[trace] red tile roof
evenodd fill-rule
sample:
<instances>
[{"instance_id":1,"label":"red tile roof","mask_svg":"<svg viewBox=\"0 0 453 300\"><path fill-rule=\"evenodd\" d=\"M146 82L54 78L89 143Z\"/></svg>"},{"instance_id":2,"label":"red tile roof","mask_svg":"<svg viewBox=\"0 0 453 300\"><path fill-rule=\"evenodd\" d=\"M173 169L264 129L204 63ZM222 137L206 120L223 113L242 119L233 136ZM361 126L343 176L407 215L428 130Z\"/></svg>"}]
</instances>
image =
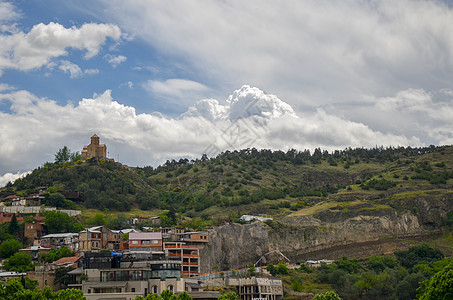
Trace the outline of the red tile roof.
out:
<instances>
[{"instance_id":1,"label":"red tile roof","mask_svg":"<svg viewBox=\"0 0 453 300\"><path fill-rule=\"evenodd\" d=\"M79 256L74 256L72 257L64 257L54 262L53 264L62 264L73 263L77 262L80 258Z\"/></svg>"}]
</instances>

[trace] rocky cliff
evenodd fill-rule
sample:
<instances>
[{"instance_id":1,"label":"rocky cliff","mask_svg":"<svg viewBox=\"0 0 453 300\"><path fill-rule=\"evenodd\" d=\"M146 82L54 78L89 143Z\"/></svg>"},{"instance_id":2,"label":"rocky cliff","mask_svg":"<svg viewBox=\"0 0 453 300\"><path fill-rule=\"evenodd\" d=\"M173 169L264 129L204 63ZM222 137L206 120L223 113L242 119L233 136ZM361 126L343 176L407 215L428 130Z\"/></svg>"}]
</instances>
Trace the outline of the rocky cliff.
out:
<instances>
[{"instance_id":1,"label":"rocky cliff","mask_svg":"<svg viewBox=\"0 0 453 300\"><path fill-rule=\"evenodd\" d=\"M400 238L429 236L440 233L448 212L453 210L453 197L446 197L434 200L422 197L411 201L412 209L403 212L393 208L381 209L370 209L366 207L362 209L345 212L331 209L324 210L313 215L289 217L266 223L257 222L243 225L237 224L227 224L210 230L210 243L201 249L202 260L201 265L202 272L210 272L215 265L221 270L247 267L249 263L254 263L264 255L262 262L276 261L277 257L266 254L275 250L279 250L293 262L299 262L305 259L338 258L343 254L353 257L376 254L386 254L408 246Z\"/></svg>"}]
</instances>

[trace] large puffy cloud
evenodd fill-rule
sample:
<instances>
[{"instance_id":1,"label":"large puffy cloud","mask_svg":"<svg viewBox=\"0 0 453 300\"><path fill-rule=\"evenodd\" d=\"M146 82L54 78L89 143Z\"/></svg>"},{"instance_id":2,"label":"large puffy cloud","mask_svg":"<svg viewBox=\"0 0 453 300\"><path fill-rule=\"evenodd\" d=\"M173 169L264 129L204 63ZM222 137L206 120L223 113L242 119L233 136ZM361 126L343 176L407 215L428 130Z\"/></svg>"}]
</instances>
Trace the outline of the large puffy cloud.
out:
<instances>
[{"instance_id":1,"label":"large puffy cloud","mask_svg":"<svg viewBox=\"0 0 453 300\"><path fill-rule=\"evenodd\" d=\"M141 1L127 2L106 0L104 14L160 51L167 61L185 62L184 69L203 77L203 82L211 82L210 86L219 86L229 91L245 82L250 82L282 97L297 110L305 106L338 103L362 103L367 95L383 97L411 88L421 88L427 91L434 91L450 86L453 73L453 9L446 1L422 0L418 1L404 0L396 2L391 0L375 1L287 1L283 4L275 0L259 1Z\"/></svg>"},{"instance_id":2,"label":"large puffy cloud","mask_svg":"<svg viewBox=\"0 0 453 300\"><path fill-rule=\"evenodd\" d=\"M301 149L319 147L330 150L357 146L394 145L417 145L422 143L418 138L376 131L363 124L351 121L331 115L322 110L312 113L296 114L289 105L273 95L267 94L256 88L245 86L234 92L223 105L214 99L202 100L178 118L170 118L160 114L137 114L135 108L121 104L113 99L109 90L92 98L83 99L76 104L59 105L56 101L40 98L26 91L16 90L4 86L0 95L0 101L10 103L10 112L0 112L0 140L9 142L0 143L0 150L3 158L0 162L0 174L23 172L36 167L47 161L52 161L57 150L65 144L74 151L80 151L93 133L97 133L108 147L109 156L130 165L155 165L169 159L183 157L196 158L205 153L211 156L221 151L251 147L278 149L286 150L290 148ZM237 113L239 106L250 110L246 116ZM255 99L250 107L250 99Z\"/></svg>"},{"instance_id":3,"label":"large puffy cloud","mask_svg":"<svg viewBox=\"0 0 453 300\"><path fill-rule=\"evenodd\" d=\"M79 28L75 27L67 28L60 24L52 22L48 24L41 23L36 25L27 33L15 31L10 34L0 34L0 73L6 69L16 69L26 71L42 67L50 63L53 58L68 55L68 48L72 48L86 51L85 58L91 58L97 54L107 38L111 38L115 40L119 40L121 36L121 31L118 26L110 24L102 24L88 23L83 25Z\"/></svg>"}]
</instances>

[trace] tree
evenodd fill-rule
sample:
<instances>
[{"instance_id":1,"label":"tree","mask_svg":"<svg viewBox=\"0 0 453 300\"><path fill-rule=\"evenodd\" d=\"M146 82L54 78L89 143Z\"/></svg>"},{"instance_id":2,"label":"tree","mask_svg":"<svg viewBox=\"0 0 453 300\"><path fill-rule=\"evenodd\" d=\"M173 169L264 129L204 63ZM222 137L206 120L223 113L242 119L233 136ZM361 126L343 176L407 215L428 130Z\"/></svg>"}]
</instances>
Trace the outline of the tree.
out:
<instances>
[{"instance_id":1,"label":"tree","mask_svg":"<svg viewBox=\"0 0 453 300\"><path fill-rule=\"evenodd\" d=\"M66 246L62 246L59 250L52 248L48 253L44 254L42 254L41 259L43 261L49 263L53 262L64 257L68 257L73 256L73 252L70 251Z\"/></svg>"},{"instance_id":2,"label":"tree","mask_svg":"<svg viewBox=\"0 0 453 300\"><path fill-rule=\"evenodd\" d=\"M237 294L233 292L229 292L231 293L226 293L219 297L218 300L237 300L239 299Z\"/></svg>"},{"instance_id":3,"label":"tree","mask_svg":"<svg viewBox=\"0 0 453 300\"><path fill-rule=\"evenodd\" d=\"M71 158L71 153L68 147L66 146L62 147L64 148L59 149L57 153L55 155L55 163L59 164L63 163L67 161Z\"/></svg>"},{"instance_id":4,"label":"tree","mask_svg":"<svg viewBox=\"0 0 453 300\"><path fill-rule=\"evenodd\" d=\"M266 269L272 276L276 276L278 273L278 271L276 267L271 263L269 263L266 268Z\"/></svg>"},{"instance_id":5,"label":"tree","mask_svg":"<svg viewBox=\"0 0 453 300\"><path fill-rule=\"evenodd\" d=\"M288 275L289 273L288 267L282 262L279 262L277 266L278 273L284 275Z\"/></svg>"},{"instance_id":6,"label":"tree","mask_svg":"<svg viewBox=\"0 0 453 300\"><path fill-rule=\"evenodd\" d=\"M3 241L0 245L0 257L3 258L8 258L10 257L17 252L22 248L22 244L18 241L15 239L10 239Z\"/></svg>"},{"instance_id":7,"label":"tree","mask_svg":"<svg viewBox=\"0 0 453 300\"><path fill-rule=\"evenodd\" d=\"M48 206L60 207L64 207L66 198L60 193L47 193L45 196L45 204Z\"/></svg>"},{"instance_id":8,"label":"tree","mask_svg":"<svg viewBox=\"0 0 453 300\"><path fill-rule=\"evenodd\" d=\"M70 277L67 273L75 269L74 267L60 267L55 270L55 278L54 283L60 285L60 288L67 288L69 283Z\"/></svg>"},{"instance_id":9,"label":"tree","mask_svg":"<svg viewBox=\"0 0 453 300\"><path fill-rule=\"evenodd\" d=\"M421 262L426 262L431 263L435 261L439 260L443 258L443 254L439 249L431 247L427 243L423 243L416 246L410 247L408 251L395 251L395 255L398 261L400 261L401 265L409 269Z\"/></svg>"},{"instance_id":10,"label":"tree","mask_svg":"<svg viewBox=\"0 0 453 300\"><path fill-rule=\"evenodd\" d=\"M418 297L421 300L449 299L453 299L453 261L452 261L440 271L435 274L432 278L421 283L420 287L417 289Z\"/></svg>"},{"instance_id":11,"label":"tree","mask_svg":"<svg viewBox=\"0 0 453 300\"><path fill-rule=\"evenodd\" d=\"M188 291L185 291L183 292L179 294L178 293L177 299L180 300L192 300L192 297L186 292Z\"/></svg>"},{"instance_id":12,"label":"tree","mask_svg":"<svg viewBox=\"0 0 453 300\"><path fill-rule=\"evenodd\" d=\"M106 225L108 228L118 230L126 228L128 228L129 224L129 220L124 214L120 213L115 216L110 216L107 218Z\"/></svg>"},{"instance_id":13,"label":"tree","mask_svg":"<svg viewBox=\"0 0 453 300\"><path fill-rule=\"evenodd\" d=\"M75 222L68 214L56 211L48 211L44 213L45 218L46 216L45 222L47 227L48 233L57 233L78 232L84 229L81 224Z\"/></svg>"},{"instance_id":14,"label":"tree","mask_svg":"<svg viewBox=\"0 0 453 300\"><path fill-rule=\"evenodd\" d=\"M70 154L70 160L73 162L75 162L81 159L81 154L77 151Z\"/></svg>"},{"instance_id":15,"label":"tree","mask_svg":"<svg viewBox=\"0 0 453 300\"><path fill-rule=\"evenodd\" d=\"M318 294L311 300L341 300L341 298L336 293L332 291L329 291L323 294Z\"/></svg>"},{"instance_id":16,"label":"tree","mask_svg":"<svg viewBox=\"0 0 453 300\"><path fill-rule=\"evenodd\" d=\"M162 298L162 300L176 300L176 296L174 295L172 291L168 290L164 290L160 295Z\"/></svg>"},{"instance_id":17,"label":"tree","mask_svg":"<svg viewBox=\"0 0 453 300\"><path fill-rule=\"evenodd\" d=\"M97 213L92 217L87 220L87 223L91 225L98 226L105 225L106 223L105 219L103 214L99 213Z\"/></svg>"},{"instance_id":18,"label":"tree","mask_svg":"<svg viewBox=\"0 0 453 300\"><path fill-rule=\"evenodd\" d=\"M0 299L5 300L20 300L24 299L49 300L88 300L83 296L83 292L81 290L73 289L67 289L54 292L52 290L48 285L41 291L37 286L37 282L26 278L17 278L11 279L6 282L7 283L0 281Z\"/></svg>"},{"instance_id":19,"label":"tree","mask_svg":"<svg viewBox=\"0 0 453 300\"><path fill-rule=\"evenodd\" d=\"M3 263L3 267L6 271L25 272L33 270L34 268L31 262L31 258L27 253L23 252L18 252L13 255L9 258L4 261Z\"/></svg>"},{"instance_id":20,"label":"tree","mask_svg":"<svg viewBox=\"0 0 453 300\"><path fill-rule=\"evenodd\" d=\"M10 222L8 229L8 233L15 236L18 236L20 228L18 223L17 218L15 214L13 214L13 215Z\"/></svg>"},{"instance_id":21,"label":"tree","mask_svg":"<svg viewBox=\"0 0 453 300\"><path fill-rule=\"evenodd\" d=\"M252 262L251 265L250 263L248 267L250 268L248 270L249 276L254 276L256 273L256 269L254 265L253 264Z\"/></svg>"}]
</instances>

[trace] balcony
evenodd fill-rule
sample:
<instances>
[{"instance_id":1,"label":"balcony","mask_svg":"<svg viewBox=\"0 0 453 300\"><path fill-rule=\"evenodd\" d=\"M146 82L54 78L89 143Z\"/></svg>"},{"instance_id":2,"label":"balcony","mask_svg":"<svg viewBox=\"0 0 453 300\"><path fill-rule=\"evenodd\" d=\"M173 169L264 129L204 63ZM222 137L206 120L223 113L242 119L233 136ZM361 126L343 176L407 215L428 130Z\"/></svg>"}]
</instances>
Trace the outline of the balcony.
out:
<instances>
[{"instance_id":1,"label":"balcony","mask_svg":"<svg viewBox=\"0 0 453 300\"><path fill-rule=\"evenodd\" d=\"M165 248L168 249L197 249L197 247L195 246L188 246L182 245L184 246L174 245L165 245Z\"/></svg>"}]
</instances>

